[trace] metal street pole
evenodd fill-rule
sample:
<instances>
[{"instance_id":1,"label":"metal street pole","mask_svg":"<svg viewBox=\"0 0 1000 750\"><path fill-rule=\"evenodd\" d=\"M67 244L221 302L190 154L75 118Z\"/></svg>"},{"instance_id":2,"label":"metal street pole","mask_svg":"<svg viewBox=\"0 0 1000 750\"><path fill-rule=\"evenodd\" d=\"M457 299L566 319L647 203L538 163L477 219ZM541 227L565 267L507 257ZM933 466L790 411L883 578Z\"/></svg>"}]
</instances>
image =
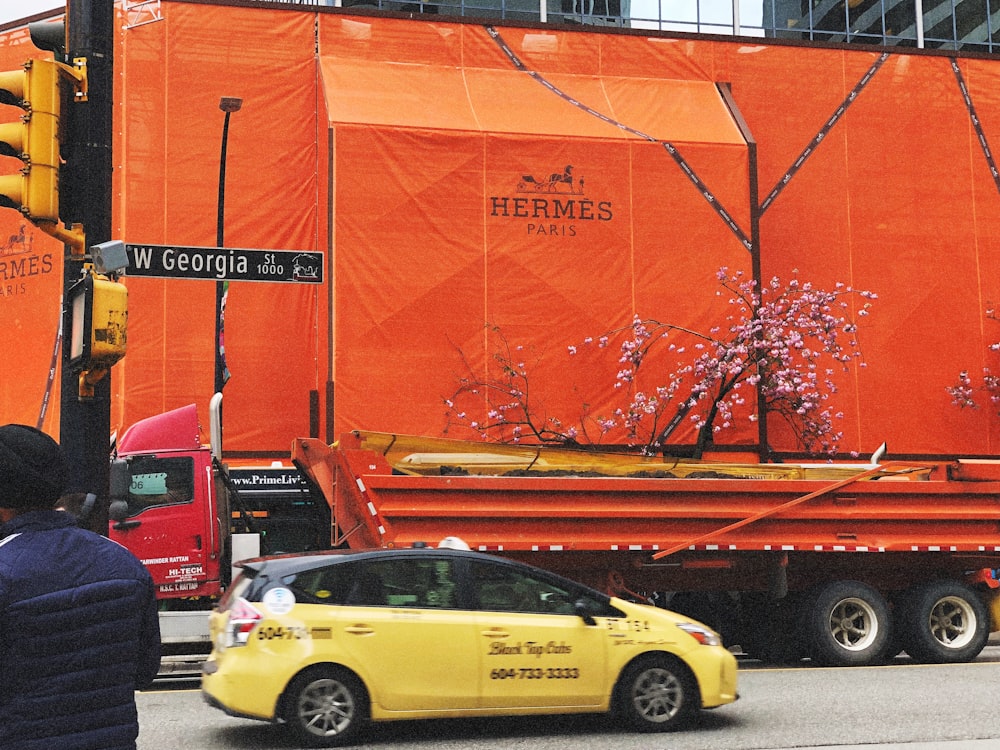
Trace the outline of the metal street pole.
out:
<instances>
[{"instance_id":1,"label":"metal street pole","mask_svg":"<svg viewBox=\"0 0 1000 750\"><path fill-rule=\"evenodd\" d=\"M243 99L232 97L221 97L219 109L225 113L222 133L217 210L217 247L224 247L225 187L228 132L231 114L240 110ZM228 375L223 348L225 298L227 289L227 282L217 280L216 285L215 327L215 368L214 393L221 393L228 379Z\"/></svg>"},{"instance_id":2,"label":"metal street pole","mask_svg":"<svg viewBox=\"0 0 1000 750\"><path fill-rule=\"evenodd\" d=\"M60 207L60 217L66 224L83 223L87 247L110 240L113 161L112 152L114 22L115 10L113 0L66 0L66 46L69 59L87 58L88 101L73 104L69 141L65 144L67 161L60 187L66 199ZM110 372L95 384L93 399L80 400L78 374L63 365L61 369L60 441L71 469L67 492L94 493L99 499L87 521L87 527L106 536L108 528L107 501L109 477L111 378ZM64 257L64 291L79 280L83 264L81 260L72 257L68 245Z\"/></svg>"}]
</instances>

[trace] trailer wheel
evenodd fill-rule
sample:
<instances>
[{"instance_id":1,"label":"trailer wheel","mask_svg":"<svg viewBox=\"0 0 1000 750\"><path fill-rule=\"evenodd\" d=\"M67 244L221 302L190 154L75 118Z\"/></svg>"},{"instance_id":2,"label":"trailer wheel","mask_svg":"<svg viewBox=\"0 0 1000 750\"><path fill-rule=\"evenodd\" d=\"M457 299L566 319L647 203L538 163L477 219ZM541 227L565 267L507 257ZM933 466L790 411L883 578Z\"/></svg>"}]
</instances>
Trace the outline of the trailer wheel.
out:
<instances>
[{"instance_id":1,"label":"trailer wheel","mask_svg":"<svg viewBox=\"0 0 1000 750\"><path fill-rule=\"evenodd\" d=\"M856 666L876 663L882 658L891 641L889 608L881 594L868 585L855 581L836 581L818 588L805 602L804 619L806 634L810 648L810 655L814 661L827 666Z\"/></svg>"},{"instance_id":2,"label":"trailer wheel","mask_svg":"<svg viewBox=\"0 0 1000 750\"><path fill-rule=\"evenodd\" d=\"M631 728L640 732L658 732L675 730L690 721L700 706L700 696L696 681L686 667L677 659L664 655L641 659L627 667L616 686L613 705L617 715Z\"/></svg>"},{"instance_id":3,"label":"trailer wheel","mask_svg":"<svg viewBox=\"0 0 1000 750\"><path fill-rule=\"evenodd\" d=\"M296 677L290 684L285 694L285 709L283 717L299 742L309 747L332 747L353 743L367 718L367 695L359 680L345 670L331 666L310 669Z\"/></svg>"},{"instance_id":4,"label":"trailer wheel","mask_svg":"<svg viewBox=\"0 0 1000 750\"><path fill-rule=\"evenodd\" d=\"M904 649L915 660L927 663L953 663L970 661L980 654L989 637L989 619L985 605L970 587L955 581L941 580L916 586L904 593L900 603L897 621Z\"/></svg>"}]
</instances>

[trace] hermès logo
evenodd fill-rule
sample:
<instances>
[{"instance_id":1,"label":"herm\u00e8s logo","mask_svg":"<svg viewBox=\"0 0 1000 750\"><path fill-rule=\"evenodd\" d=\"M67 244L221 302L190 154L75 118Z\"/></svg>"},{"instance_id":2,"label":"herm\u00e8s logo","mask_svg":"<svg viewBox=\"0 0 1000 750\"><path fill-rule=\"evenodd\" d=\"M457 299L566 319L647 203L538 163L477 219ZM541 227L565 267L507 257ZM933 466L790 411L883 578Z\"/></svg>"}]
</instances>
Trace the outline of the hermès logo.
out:
<instances>
[{"instance_id":1,"label":"herm\u00e8s logo","mask_svg":"<svg viewBox=\"0 0 1000 750\"><path fill-rule=\"evenodd\" d=\"M597 201L584 197L584 178L574 173L573 165L568 165L561 171L550 173L548 177L539 177L523 173L515 185L513 196L490 196L490 216L500 218L525 219L526 234L534 236L549 236L574 237L583 229L574 222L607 222L613 219L612 201Z\"/></svg>"}]
</instances>

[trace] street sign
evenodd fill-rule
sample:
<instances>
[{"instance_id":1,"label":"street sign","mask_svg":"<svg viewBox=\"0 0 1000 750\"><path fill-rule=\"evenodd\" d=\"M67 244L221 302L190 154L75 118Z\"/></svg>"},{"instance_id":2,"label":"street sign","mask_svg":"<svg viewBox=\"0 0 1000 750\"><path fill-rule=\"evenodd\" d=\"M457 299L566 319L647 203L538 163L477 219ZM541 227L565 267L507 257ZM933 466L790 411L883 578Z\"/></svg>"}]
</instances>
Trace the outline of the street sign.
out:
<instances>
[{"instance_id":1,"label":"street sign","mask_svg":"<svg viewBox=\"0 0 1000 750\"><path fill-rule=\"evenodd\" d=\"M184 278L217 281L247 281L319 284L323 282L323 252L203 247L186 247L125 243L129 264L125 273L130 277Z\"/></svg>"}]
</instances>

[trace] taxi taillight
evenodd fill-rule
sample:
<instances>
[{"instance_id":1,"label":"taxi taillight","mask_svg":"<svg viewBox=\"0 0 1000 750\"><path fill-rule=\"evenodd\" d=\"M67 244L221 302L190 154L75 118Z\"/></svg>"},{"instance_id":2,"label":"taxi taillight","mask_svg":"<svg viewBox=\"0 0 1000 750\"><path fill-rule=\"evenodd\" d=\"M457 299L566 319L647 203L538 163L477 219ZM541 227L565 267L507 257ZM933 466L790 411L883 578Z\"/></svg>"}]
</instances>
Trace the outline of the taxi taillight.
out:
<instances>
[{"instance_id":1,"label":"taxi taillight","mask_svg":"<svg viewBox=\"0 0 1000 750\"><path fill-rule=\"evenodd\" d=\"M263 615L246 600L238 597L229 608L229 618L226 630L225 647L235 647L247 645L250 635L256 625L263 619Z\"/></svg>"}]
</instances>

